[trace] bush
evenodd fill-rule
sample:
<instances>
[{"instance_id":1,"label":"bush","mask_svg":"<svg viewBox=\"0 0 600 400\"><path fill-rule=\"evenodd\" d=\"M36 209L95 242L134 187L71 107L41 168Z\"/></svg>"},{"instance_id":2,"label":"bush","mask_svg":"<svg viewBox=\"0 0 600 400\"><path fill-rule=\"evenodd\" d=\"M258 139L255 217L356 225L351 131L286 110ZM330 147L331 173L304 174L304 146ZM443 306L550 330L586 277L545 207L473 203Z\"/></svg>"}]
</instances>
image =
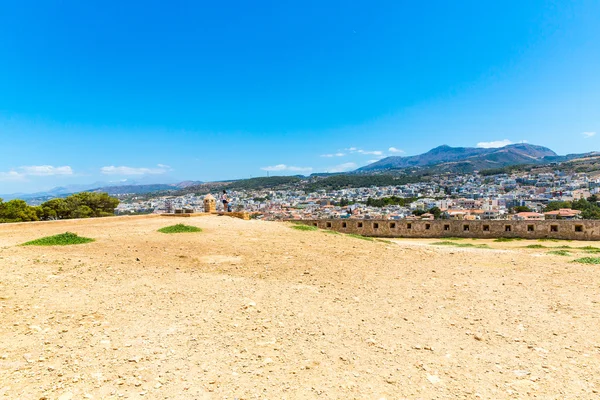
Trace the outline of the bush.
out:
<instances>
[{"instance_id":1,"label":"bush","mask_svg":"<svg viewBox=\"0 0 600 400\"><path fill-rule=\"evenodd\" d=\"M170 226L164 227L158 230L158 232L169 234L176 233L183 233L202 232L202 229L194 226L192 226L181 224L178 224Z\"/></svg>"},{"instance_id":2,"label":"bush","mask_svg":"<svg viewBox=\"0 0 600 400\"><path fill-rule=\"evenodd\" d=\"M94 241L94 239L83 237L81 237L74 233L66 232L67 233L50 236L27 242L22 244L24 246L59 246L81 244L89 243Z\"/></svg>"}]
</instances>

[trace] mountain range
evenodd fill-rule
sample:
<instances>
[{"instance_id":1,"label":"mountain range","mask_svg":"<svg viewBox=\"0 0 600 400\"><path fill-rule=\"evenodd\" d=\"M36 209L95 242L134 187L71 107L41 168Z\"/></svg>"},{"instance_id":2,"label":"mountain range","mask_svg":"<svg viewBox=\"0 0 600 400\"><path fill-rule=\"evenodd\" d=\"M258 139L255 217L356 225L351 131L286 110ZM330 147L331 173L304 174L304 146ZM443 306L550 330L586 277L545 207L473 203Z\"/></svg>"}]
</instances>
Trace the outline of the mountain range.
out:
<instances>
[{"instance_id":1,"label":"mountain range","mask_svg":"<svg viewBox=\"0 0 600 400\"><path fill-rule=\"evenodd\" d=\"M397 170L421 168L431 169L440 172L449 172L464 173L478 170L491 169L523 164L545 164L570 160L576 158L594 155L598 153L573 154L564 156L560 156L551 149L541 146L524 143L519 143L497 148L479 148L440 146L420 155L403 157L399 156L388 157L358 169L355 173L370 173Z\"/></svg>"}]
</instances>

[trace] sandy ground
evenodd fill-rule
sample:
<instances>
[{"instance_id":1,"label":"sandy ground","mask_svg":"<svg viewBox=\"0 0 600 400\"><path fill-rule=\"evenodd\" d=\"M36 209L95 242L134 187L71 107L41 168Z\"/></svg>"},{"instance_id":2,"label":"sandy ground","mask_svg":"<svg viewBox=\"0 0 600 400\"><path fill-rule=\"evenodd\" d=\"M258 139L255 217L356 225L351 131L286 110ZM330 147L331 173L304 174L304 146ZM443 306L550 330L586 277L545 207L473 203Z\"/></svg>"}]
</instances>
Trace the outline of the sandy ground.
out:
<instances>
[{"instance_id":1,"label":"sandy ground","mask_svg":"<svg viewBox=\"0 0 600 400\"><path fill-rule=\"evenodd\" d=\"M201 217L185 219L123 217L89 220L0 225L0 398L17 399L147 398L152 399L481 399L529 398L552 399L600 399L600 267L571 263L572 257L552 256L544 249L521 249L526 242L495 244L503 249L464 249L432 246L429 241L367 241L322 231L301 232L284 223L238 220L225 217ZM64 247L20 247L21 242L67 231L98 239L95 243ZM158 228L180 222L202 227L203 233L167 235L156 232Z\"/></svg>"}]
</instances>

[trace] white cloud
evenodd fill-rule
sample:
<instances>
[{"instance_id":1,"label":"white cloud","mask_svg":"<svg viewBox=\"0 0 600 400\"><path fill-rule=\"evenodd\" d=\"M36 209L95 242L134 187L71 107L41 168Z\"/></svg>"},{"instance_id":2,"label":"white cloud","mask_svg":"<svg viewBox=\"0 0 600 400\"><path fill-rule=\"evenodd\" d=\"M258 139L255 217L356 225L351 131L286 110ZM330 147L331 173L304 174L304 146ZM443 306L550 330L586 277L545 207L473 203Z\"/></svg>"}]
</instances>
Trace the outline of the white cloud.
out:
<instances>
[{"instance_id":1,"label":"white cloud","mask_svg":"<svg viewBox=\"0 0 600 400\"><path fill-rule=\"evenodd\" d=\"M595 136L596 134L596 132L582 132L582 135L586 138L590 138Z\"/></svg>"},{"instance_id":2,"label":"white cloud","mask_svg":"<svg viewBox=\"0 0 600 400\"><path fill-rule=\"evenodd\" d=\"M25 175L19 173L13 170L6 172L0 172L0 181L17 181L25 179Z\"/></svg>"},{"instance_id":3,"label":"white cloud","mask_svg":"<svg viewBox=\"0 0 600 400\"><path fill-rule=\"evenodd\" d=\"M366 155L378 155L378 156L383 154L383 152L381 151L375 150L377 151L367 151L360 149L362 150L357 150L358 153Z\"/></svg>"},{"instance_id":4,"label":"white cloud","mask_svg":"<svg viewBox=\"0 0 600 400\"><path fill-rule=\"evenodd\" d=\"M311 167L304 167L290 166L283 164L279 164L277 165L264 167L260 168L265 171L274 172L281 171L302 172L309 172L313 170L313 168Z\"/></svg>"},{"instance_id":5,"label":"white cloud","mask_svg":"<svg viewBox=\"0 0 600 400\"><path fill-rule=\"evenodd\" d=\"M338 153L326 154L321 155L321 157L331 158L334 157L342 157L346 155L347 154L340 152L336 152Z\"/></svg>"},{"instance_id":6,"label":"white cloud","mask_svg":"<svg viewBox=\"0 0 600 400\"><path fill-rule=\"evenodd\" d=\"M123 166L105 166L100 169L101 173L105 175L158 175L166 173L170 171L170 167L162 164L157 165L158 168L131 167Z\"/></svg>"},{"instance_id":7,"label":"white cloud","mask_svg":"<svg viewBox=\"0 0 600 400\"><path fill-rule=\"evenodd\" d=\"M394 147L390 147L388 150L388 152L393 153L405 153L405 151Z\"/></svg>"},{"instance_id":8,"label":"white cloud","mask_svg":"<svg viewBox=\"0 0 600 400\"><path fill-rule=\"evenodd\" d=\"M39 166L25 166L18 168L24 175L41 176L69 175L73 175L73 171L70 166L66 166L56 167L48 165L43 165Z\"/></svg>"},{"instance_id":9,"label":"white cloud","mask_svg":"<svg viewBox=\"0 0 600 400\"><path fill-rule=\"evenodd\" d=\"M353 162L348 162L346 163L340 164L331 168L327 169L327 172L332 173L344 172L355 169L357 168L357 164Z\"/></svg>"},{"instance_id":10,"label":"white cloud","mask_svg":"<svg viewBox=\"0 0 600 400\"><path fill-rule=\"evenodd\" d=\"M481 148L496 148L503 147L508 145L513 144L513 142L507 139L495 141L487 142L481 142L477 143L476 147Z\"/></svg>"},{"instance_id":11,"label":"white cloud","mask_svg":"<svg viewBox=\"0 0 600 400\"><path fill-rule=\"evenodd\" d=\"M41 165L39 166L23 166L16 168L14 168L6 172L0 172L0 181L14 181L25 180L29 176L57 176L61 175L64 176L73 175L73 169L69 166L64 166L56 167L48 165Z\"/></svg>"}]
</instances>

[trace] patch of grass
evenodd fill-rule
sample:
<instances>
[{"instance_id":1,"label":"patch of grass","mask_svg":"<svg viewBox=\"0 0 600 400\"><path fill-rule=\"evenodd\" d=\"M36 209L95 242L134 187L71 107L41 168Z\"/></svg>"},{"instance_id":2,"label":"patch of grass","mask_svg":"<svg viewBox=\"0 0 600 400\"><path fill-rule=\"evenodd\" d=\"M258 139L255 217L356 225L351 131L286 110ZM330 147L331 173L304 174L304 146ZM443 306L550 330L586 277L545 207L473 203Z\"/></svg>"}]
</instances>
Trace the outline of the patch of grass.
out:
<instances>
[{"instance_id":1,"label":"patch of grass","mask_svg":"<svg viewBox=\"0 0 600 400\"><path fill-rule=\"evenodd\" d=\"M534 244L530 245L524 246L524 248L535 249L539 249L546 248L546 246L538 244Z\"/></svg>"},{"instance_id":2,"label":"patch of grass","mask_svg":"<svg viewBox=\"0 0 600 400\"><path fill-rule=\"evenodd\" d=\"M562 245L564 246L559 246L555 248L562 249L572 249L572 247L567 245Z\"/></svg>"},{"instance_id":3,"label":"patch of grass","mask_svg":"<svg viewBox=\"0 0 600 400\"><path fill-rule=\"evenodd\" d=\"M560 240L556 239L546 238L542 238L537 240L541 242L549 241L553 242L557 242Z\"/></svg>"},{"instance_id":4,"label":"patch of grass","mask_svg":"<svg viewBox=\"0 0 600 400\"><path fill-rule=\"evenodd\" d=\"M572 255L566 250L556 250L554 251L549 251L548 254L563 256L568 256Z\"/></svg>"},{"instance_id":5,"label":"patch of grass","mask_svg":"<svg viewBox=\"0 0 600 400\"><path fill-rule=\"evenodd\" d=\"M339 235L340 233L336 231L332 230L324 230L324 232L330 234Z\"/></svg>"},{"instance_id":6,"label":"patch of grass","mask_svg":"<svg viewBox=\"0 0 600 400\"><path fill-rule=\"evenodd\" d=\"M89 243L94 241L94 239L83 237L81 237L74 233L66 232L66 233L50 236L27 242L22 244L24 246L59 246L81 244Z\"/></svg>"},{"instance_id":7,"label":"patch of grass","mask_svg":"<svg viewBox=\"0 0 600 400\"><path fill-rule=\"evenodd\" d=\"M388 244L393 244L394 242L390 240L382 239L376 239L376 241Z\"/></svg>"},{"instance_id":8,"label":"patch of grass","mask_svg":"<svg viewBox=\"0 0 600 400\"><path fill-rule=\"evenodd\" d=\"M592 246L584 246L586 247L581 247L582 250L591 251L591 252L600 251L600 248Z\"/></svg>"},{"instance_id":9,"label":"patch of grass","mask_svg":"<svg viewBox=\"0 0 600 400\"><path fill-rule=\"evenodd\" d=\"M365 236L356 234L347 234L348 237L357 238L355 239L360 239L368 241L374 241L374 239L370 237Z\"/></svg>"},{"instance_id":10,"label":"patch of grass","mask_svg":"<svg viewBox=\"0 0 600 400\"><path fill-rule=\"evenodd\" d=\"M489 246L485 244L479 244L479 245L468 243L456 243L447 241L444 241L440 242L435 242L431 245L448 246L458 247L465 248L482 248L489 249Z\"/></svg>"},{"instance_id":11,"label":"patch of grass","mask_svg":"<svg viewBox=\"0 0 600 400\"><path fill-rule=\"evenodd\" d=\"M302 231L317 231L318 229L317 227L305 225L295 225L291 227L291 228Z\"/></svg>"},{"instance_id":12,"label":"patch of grass","mask_svg":"<svg viewBox=\"0 0 600 400\"><path fill-rule=\"evenodd\" d=\"M585 257L574 260L573 262L579 263L596 265L600 264L600 257Z\"/></svg>"},{"instance_id":13,"label":"patch of grass","mask_svg":"<svg viewBox=\"0 0 600 400\"><path fill-rule=\"evenodd\" d=\"M524 240L523 238L506 238L502 237L494 240L494 242L508 242Z\"/></svg>"},{"instance_id":14,"label":"patch of grass","mask_svg":"<svg viewBox=\"0 0 600 400\"><path fill-rule=\"evenodd\" d=\"M202 229L194 226L192 226L181 224L177 224L170 226L164 227L158 230L158 232L169 234L176 233L202 232Z\"/></svg>"}]
</instances>

